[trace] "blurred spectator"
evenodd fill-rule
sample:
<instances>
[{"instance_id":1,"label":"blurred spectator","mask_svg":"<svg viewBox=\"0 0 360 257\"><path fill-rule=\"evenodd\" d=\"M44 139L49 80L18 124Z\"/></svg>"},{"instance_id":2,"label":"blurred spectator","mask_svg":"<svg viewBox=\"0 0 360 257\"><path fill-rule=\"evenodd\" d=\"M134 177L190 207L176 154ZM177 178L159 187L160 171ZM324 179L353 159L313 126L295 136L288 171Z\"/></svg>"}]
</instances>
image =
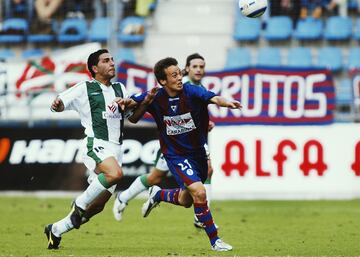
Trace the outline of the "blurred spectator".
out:
<instances>
[{"instance_id":1,"label":"blurred spectator","mask_svg":"<svg viewBox=\"0 0 360 257\"><path fill-rule=\"evenodd\" d=\"M276 16L285 15L291 17L293 21L293 24L296 24L298 17L299 19L300 9L300 4L299 0L272 0L270 4L270 10L271 16Z\"/></svg>"},{"instance_id":2,"label":"blurred spectator","mask_svg":"<svg viewBox=\"0 0 360 257\"><path fill-rule=\"evenodd\" d=\"M153 0L137 0L136 3L135 13L137 16L141 16L145 17L149 15L151 10L150 8L151 6L155 1Z\"/></svg>"},{"instance_id":3,"label":"blurred spectator","mask_svg":"<svg viewBox=\"0 0 360 257\"><path fill-rule=\"evenodd\" d=\"M101 13L102 12L103 4L104 0L94 0L96 1L88 0L75 0L71 1L67 1L64 3L65 5L66 18L92 18L94 14L94 10L97 11L96 7L97 8L100 8Z\"/></svg>"},{"instance_id":4,"label":"blurred spectator","mask_svg":"<svg viewBox=\"0 0 360 257\"><path fill-rule=\"evenodd\" d=\"M117 11L120 15L121 13L121 17L125 17L134 15L135 11L135 5L136 1L134 0L122 0L118 2L118 7L122 9ZM110 4L111 0L94 0L93 3L93 8L95 11L95 17L104 17L109 15L107 15L108 7L109 9L108 4Z\"/></svg>"},{"instance_id":5,"label":"blurred spectator","mask_svg":"<svg viewBox=\"0 0 360 257\"><path fill-rule=\"evenodd\" d=\"M328 4L326 6L328 11L333 14L343 16L343 17L347 16L348 12L348 1L346 0L330 0Z\"/></svg>"},{"instance_id":6,"label":"blurred spectator","mask_svg":"<svg viewBox=\"0 0 360 257\"><path fill-rule=\"evenodd\" d=\"M37 17L40 21L47 22L51 21L51 20L56 12L62 4L63 2L63 0L35 0L35 7L37 15Z\"/></svg>"},{"instance_id":7,"label":"blurred spectator","mask_svg":"<svg viewBox=\"0 0 360 257\"><path fill-rule=\"evenodd\" d=\"M32 17L33 5L33 1L31 0L6 0L4 1L5 5L5 18L17 17L20 18L26 18L30 20Z\"/></svg>"},{"instance_id":8,"label":"blurred spectator","mask_svg":"<svg viewBox=\"0 0 360 257\"><path fill-rule=\"evenodd\" d=\"M321 18L322 14L322 7L323 1L321 0L301 0L300 18L303 19L304 19L309 16L311 16L316 19L317 19Z\"/></svg>"},{"instance_id":9,"label":"blurred spectator","mask_svg":"<svg viewBox=\"0 0 360 257\"><path fill-rule=\"evenodd\" d=\"M32 21L30 25L30 34L52 34L54 33L53 28L53 20L56 13L62 4L64 0L35 0L35 4L36 16Z\"/></svg>"}]
</instances>

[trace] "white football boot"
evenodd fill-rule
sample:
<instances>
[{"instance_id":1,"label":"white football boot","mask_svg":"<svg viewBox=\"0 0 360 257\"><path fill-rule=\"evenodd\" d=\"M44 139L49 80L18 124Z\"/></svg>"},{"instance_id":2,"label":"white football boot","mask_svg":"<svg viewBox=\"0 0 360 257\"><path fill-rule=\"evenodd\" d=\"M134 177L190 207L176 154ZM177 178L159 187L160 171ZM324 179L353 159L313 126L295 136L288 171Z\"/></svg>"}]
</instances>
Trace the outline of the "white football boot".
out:
<instances>
[{"instance_id":1,"label":"white football boot","mask_svg":"<svg viewBox=\"0 0 360 257\"><path fill-rule=\"evenodd\" d=\"M215 243L214 244L213 246L212 244L212 250L217 251L230 251L234 248L232 246L224 242L220 239L217 239Z\"/></svg>"},{"instance_id":2,"label":"white football boot","mask_svg":"<svg viewBox=\"0 0 360 257\"><path fill-rule=\"evenodd\" d=\"M143 217L147 217L150 214L151 210L159 205L159 202L155 201L155 199L154 199L157 192L161 190L161 188L155 185L156 186L152 186L149 191L149 197L147 201L143 204L142 209L142 213Z\"/></svg>"},{"instance_id":3,"label":"white football boot","mask_svg":"<svg viewBox=\"0 0 360 257\"><path fill-rule=\"evenodd\" d=\"M112 209L115 220L120 221L122 220L122 215L127 205L127 203L124 203L119 200L117 195L114 202L113 209Z\"/></svg>"}]
</instances>

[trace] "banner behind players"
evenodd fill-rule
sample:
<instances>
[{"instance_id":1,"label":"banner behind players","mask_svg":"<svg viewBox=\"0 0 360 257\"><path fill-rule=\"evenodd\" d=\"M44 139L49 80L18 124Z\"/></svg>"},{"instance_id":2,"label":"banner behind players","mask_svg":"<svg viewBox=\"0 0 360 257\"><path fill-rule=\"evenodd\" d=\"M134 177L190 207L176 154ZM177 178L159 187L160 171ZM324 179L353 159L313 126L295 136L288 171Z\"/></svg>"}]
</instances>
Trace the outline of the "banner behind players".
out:
<instances>
[{"instance_id":1,"label":"banner behind players","mask_svg":"<svg viewBox=\"0 0 360 257\"><path fill-rule=\"evenodd\" d=\"M211 116L211 120L215 122L219 125L232 124L263 124L286 125L317 124L328 124L333 122L333 113L335 106L335 96L333 80L331 75L327 70L309 69L249 68L247 69L242 69L214 72L209 72L202 81L204 86L208 89L227 98L232 98L240 101L244 105L242 110L232 110L225 108L219 108L213 105L209 105L209 111ZM156 82L151 68L124 62L119 66L118 73L118 80L125 84L130 94L134 93L138 93L149 89L156 85Z\"/></svg>"}]
</instances>

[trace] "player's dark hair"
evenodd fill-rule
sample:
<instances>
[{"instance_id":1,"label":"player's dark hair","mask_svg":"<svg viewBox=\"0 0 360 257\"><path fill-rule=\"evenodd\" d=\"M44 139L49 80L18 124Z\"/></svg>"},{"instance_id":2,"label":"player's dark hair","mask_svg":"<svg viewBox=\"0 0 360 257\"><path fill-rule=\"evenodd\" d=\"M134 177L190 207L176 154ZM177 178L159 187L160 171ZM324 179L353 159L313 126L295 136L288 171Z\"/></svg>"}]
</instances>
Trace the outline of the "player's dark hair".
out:
<instances>
[{"instance_id":1,"label":"player's dark hair","mask_svg":"<svg viewBox=\"0 0 360 257\"><path fill-rule=\"evenodd\" d=\"M167 78L167 76L164 70L171 66L175 66L179 64L178 63L176 59L171 57L167 57L167 58L162 59L157 62L154 67L154 73L156 78L158 82L162 85L160 81L161 80L166 80Z\"/></svg>"},{"instance_id":2,"label":"player's dark hair","mask_svg":"<svg viewBox=\"0 0 360 257\"><path fill-rule=\"evenodd\" d=\"M99 61L99 56L104 53L108 53L110 52L106 49L99 49L101 50L97 50L97 51L90 54L87 61L87 65L88 69L92 76L93 77L95 77L95 73L92 69L92 67L97 65Z\"/></svg>"},{"instance_id":3,"label":"player's dark hair","mask_svg":"<svg viewBox=\"0 0 360 257\"><path fill-rule=\"evenodd\" d=\"M190 65L191 60L196 59L203 59L201 60L205 61L204 57L197 53L196 53L189 55L186 60L185 70L184 68L182 72L184 76L188 75L188 72L186 71L186 67L189 67Z\"/></svg>"}]
</instances>

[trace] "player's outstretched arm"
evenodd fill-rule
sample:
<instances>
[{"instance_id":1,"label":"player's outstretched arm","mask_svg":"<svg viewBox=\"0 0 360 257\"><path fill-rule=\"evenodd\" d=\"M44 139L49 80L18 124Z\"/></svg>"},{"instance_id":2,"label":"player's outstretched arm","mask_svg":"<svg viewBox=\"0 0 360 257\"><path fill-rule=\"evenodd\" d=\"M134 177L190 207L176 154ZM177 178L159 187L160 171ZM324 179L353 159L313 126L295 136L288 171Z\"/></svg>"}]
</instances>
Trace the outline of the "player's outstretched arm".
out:
<instances>
[{"instance_id":1,"label":"player's outstretched arm","mask_svg":"<svg viewBox=\"0 0 360 257\"><path fill-rule=\"evenodd\" d=\"M64 111L64 105L62 101L59 97L55 97L57 98L52 102L50 109L51 111L56 112L60 112Z\"/></svg>"},{"instance_id":2,"label":"player's outstretched arm","mask_svg":"<svg viewBox=\"0 0 360 257\"><path fill-rule=\"evenodd\" d=\"M147 107L151 104L154 99L156 94L159 89L158 87L155 87L148 91L147 94L144 99L137 107L132 115L132 116L129 117L128 120L133 123L137 123L142 117L145 113L147 109Z\"/></svg>"},{"instance_id":3,"label":"player's outstretched arm","mask_svg":"<svg viewBox=\"0 0 360 257\"><path fill-rule=\"evenodd\" d=\"M118 106L122 109L121 110L125 111L123 110L127 109L131 109L137 106L137 102L130 98L126 98L116 97L114 100L115 103L119 105Z\"/></svg>"},{"instance_id":4,"label":"player's outstretched arm","mask_svg":"<svg viewBox=\"0 0 360 257\"><path fill-rule=\"evenodd\" d=\"M215 97L211 98L210 102L222 107L225 107L233 109L241 109L242 107L241 103L239 101L233 100L228 100L223 97L219 96L213 96Z\"/></svg>"}]
</instances>

